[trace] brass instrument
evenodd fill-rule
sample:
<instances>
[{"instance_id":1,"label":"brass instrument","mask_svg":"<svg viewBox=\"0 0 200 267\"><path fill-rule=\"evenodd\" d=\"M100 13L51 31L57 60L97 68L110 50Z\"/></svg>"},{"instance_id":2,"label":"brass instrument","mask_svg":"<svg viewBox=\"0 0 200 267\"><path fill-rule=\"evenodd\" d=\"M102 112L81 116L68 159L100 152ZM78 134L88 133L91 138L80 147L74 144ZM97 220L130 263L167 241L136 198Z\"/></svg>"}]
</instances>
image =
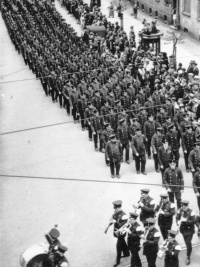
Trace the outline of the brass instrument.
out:
<instances>
[{"instance_id":1,"label":"brass instrument","mask_svg":"<svg viewBox=\"0 0 200 267\"><path fill-rule=\"evenodd\" d=\"M114 232L117 236L122 235L126 233L126 228L130 228L131 226L130 222L129 221L126 223L120 228L114 231Z\"/></svg>"},{"instance_id":2,"label":"brass instrument","mask_svg":"<svg viewBox=\"0 0 200 267\"><path fill-rule=\"evenodd\" d=\"M166 251L167 251L169 243L170 243L170 241L166 239L160 247L158 252L157 255L159 259L162 259L164 256Z\"/></svg>"},{"instance_id":3,"label":"brass instrument","mask_svg":"<svg viewBox=\"0 0 200 267\"><path fill-rule=\"evenodd\" d=\"M140 199L137 203L138 204L132 204L132 205L135 209L139 209L140 205L140 202L141 204L144 199L144 196L146 195L142 195Z\"/></svg>"},{"instance_id":4,"label":"brass instrument","mask_svg":"<svg viewBox=\"0 0 200 267\"><path fill-rule=\"evenodd\" d=\"M162 203L158 211L155 216L156 222L158 220L160 213L162 209L164 203Z\"/></svg>"},{"instance_id":5,"label":"brass instrument","mask_svg":"<svg viewBox=\"0 0 200 267\"><path fill-rule=\"evenodd\" d=\"M141 248L144 244L144 243L147 239L147 237L149 233L149 227L146 227L145 230L144 236L141 236L140 245Z\"/></svg>"}]
</instances>

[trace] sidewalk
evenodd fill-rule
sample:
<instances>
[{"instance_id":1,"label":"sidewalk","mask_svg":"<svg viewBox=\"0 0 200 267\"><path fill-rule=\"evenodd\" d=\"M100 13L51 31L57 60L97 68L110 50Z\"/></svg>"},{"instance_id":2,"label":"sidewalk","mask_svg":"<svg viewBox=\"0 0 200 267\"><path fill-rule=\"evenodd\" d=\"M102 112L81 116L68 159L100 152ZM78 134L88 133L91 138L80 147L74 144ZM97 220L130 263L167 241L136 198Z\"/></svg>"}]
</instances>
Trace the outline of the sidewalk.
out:
<instances>
[{"instance_id":1,"label":"sidewalk","mask_svg":"<svg viewBox=\"0 0 200 267\"><path fill-rule=\"evenodd\" d=\"M177 63L182 62L183 66L187 68L190 61L195 60L200 66L200 42L194 39L187 34L185 34L185 38L184 43L181 43L177 45ZM141 9L138 10L138 16L136 20L131 14L132 12L133 4L128 2L127 1L127 6L126 10L123 11L124 15L124 30L125 30L127 34L129 34L130 26L134 26L134 28L136 35L136 41L138 44L138 33L143 27L142 22L144 18L148 21L150 22L153 18L141 11ZM162 52L166 52L169 57L172 53L172 41L168 42L170 41L161 40L161 50ZM168 35L171 30L169 26L165 24L162 21L158 20L158 28L164 35L164 39L166 35ZM108 18L108 5L109 7L111 1L103 0L101 0L101 7L102 13L106 15ZM120 25L120 21L117 15L117 13L115 10L115 18L111 18L107 19L113 23L114 23L118 21ZM91 0L84 0L84 2L89 4Z\"/></svg>"}]
</instances>

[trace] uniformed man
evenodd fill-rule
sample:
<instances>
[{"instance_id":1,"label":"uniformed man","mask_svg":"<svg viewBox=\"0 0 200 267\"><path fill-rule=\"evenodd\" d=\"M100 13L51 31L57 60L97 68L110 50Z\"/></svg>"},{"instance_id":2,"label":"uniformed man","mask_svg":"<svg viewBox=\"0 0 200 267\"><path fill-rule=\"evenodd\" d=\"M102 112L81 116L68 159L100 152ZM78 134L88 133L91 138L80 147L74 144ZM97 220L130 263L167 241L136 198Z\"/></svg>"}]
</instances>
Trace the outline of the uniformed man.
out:
<instances>
[{"instance_id":1,"label":"uniformed man","mask_svg":"<svg viewBox=\"0 0 200 267\"><path fill-rule=\"evenodd\" d=\"M85 116L84 118L86 107L87 109L87 104L86 100L85 93L83 93L82 92L81 97L78 101L77 107L77 111L78 115L80 115L82 129L84 132L85 128Z\"/></svg>"},{"instance_id":2,"label":"uniformed man","mask_svg":"<svg viewBox=\"0 0 200 267\"><path fill-rule=\"evenodd\" d=\"M91 102L88 101L87 106L89 107L85 109L85 113L84 115L85 121L85 125L88 130L88 136L90 141L92 141L92 134L91 123L91 119L94 115L93 108L94 110L94 108Z\"/></svg>"},{"instance_id":3,"label":"uniformed man","mask_svg":"<svg viewBox=\"0 0 200 267\"><path fill-rule=\"evenodd\" d=\"M65 246L60 244L58 246L58 250L56 252L52 253L49 254L47 258L43 261L43 266L46 267L67 267L69 266L67 258L64 255L64 253L69 249Z\"/></svg>"},{"instance_id":4,"label":"uniformed man","mask_svg":"<svg viewBox=\"0 0 200 267\"><path fill-rule=\"evenodd\" d=\"M195 140L195 135L193 131L192 130L192 126L190 123L189 125L185 125L186 132L184 134L183 132L182 140L182 144L184 155L186 170L186 172L189 172L189 168L188 159L190 153L194 148L195 144L194 146Z\"/></svg>"},{"instance_id":5,"label":"uniformed man","mask_svg":"<svg viewBox=\"0 0 200 267\"><path fill-rule=\"evenodd\" d=\"M117 130L117 134L118 138L119 139L122 146L122 150L121 161L123 161L123 152L125 148L125 159L127 164L130 164L129 157L129 146L130 148L129 141L129 128L127 124L126 125L126 121L125 118L124 118L119 121L120 124Z\"/></svg>"},{"instance_id":6,"label":"uniformed man","mask_svg":"<svg viewBox=\"0 0 200 267\"><path fill-rule=\"evenodd\" d=\"M114 265L114 267L119 265L120 264L121 256L122 256L121 254L123 251L123 256L126 257L130 256L129 250L125 240L126 233L122 235L118 234L116 234L116 230L120 229L127 221L127 217L128 218L126 214L122 209L122 201L120 200L118 200L113 202L115 213L113 216L112 222L114 225L114 237L118 238L117 239L117 243L116 245L117 253L116 262Z\"/></svg>"},{"instance_id":7,"label":"uniformed man","mask_svg":"<svg viewBox=\"0 0 200 267\"><path fill-rule=\"evenodd\" d=\"M60 232L57 230L59 229L53 228L48 232L50 233L46 233L45 236L50 246L49 247L49 251L50 253L55 250L57 249L57 247L60 243L59 239L58 239L60 235Z\"/></svg>"},{"instance_id":8,"label":"uniformed man","mask_svg":"<svg viewBox=\"0 0 200 267\"><path fill-rule=\"evenodd\" d=\"M137 174L140 174L140 170L145 176L146 174L145 170L146 160L146 140L144 134L143 136L140 128L138 128L134 131L136 131L136 135L132 138L131 145L132 149L135 159L135 165Z\"/></svg>"},{"instance_id":9,"label":"uniformed man","mask_svg":"<svg viewBox=\"0 0 200 267\"><path fill-rule=\"evenodd\" d=\"M199 210L200 210L200 170L196 172L193 177L193 186L195 194L197 198L197 202Z\"/></svg>"},{"instance_id":10,"label":"uniformed man","mask_svg":"<svg viewBox=\"0 0 200 267\"><path fill-rule=\"evenodd\" d=\"M155 202L152 197L149 196L149 191L151 190L144 188L146 189L141 189L141 197L137 204L133 204L133 207L136 209L141 209L140 217L140 221L142 222L145 227L146 225L146 219L150 218L154 218L155 213L154 208L155 210Z\"/></svg>"},{"instance_id":11,"label":"uniformed man","mask_svg":"<svg viewBox=\"0 0 200 267\"><path fill-rule=\"evenodd\" d=\"M143 243L144 248L143 251L143 255L145 255L148 263L148 267L154 267L156 266L156 262L158 250L158 244L160 237L160 232L155 228L155 224L156 222L154 218L148 218L146 221L147 225L145 229L143 240L144 240Z\"/></svg>"},{"instance_id":12,"label":"uniformed man","mask_svg":"<svg viewBox=\"0 0 200 267\"><path fill-rule=\"evenodd\" d=\"M148 120L145 122L144 127L144 134L146 138L147 146L147 150L148 158L151 159L151 140L156 131L157 128L160 127L160 124L154 120L154 116L152 114L148 114Z\"/></svg>"},{"instance_id":13,"label":"uniformed man","mask_svg":"<svg viewBox=\"0 0 200 267\"><path fill-rule=\"evenodd\" d=\"M159 165L162 175L162 183L163 181L163 176L165 171L169 166L169 164L173 158L173 155L171 147L168 144L167 138L163 137L162 142L162 146L158 148L158 161Z\"/></svg>"},{"instance_id":14,"label":"uniformed man","mask_svg":"<svg viewBox=\"0 0 200 267\"><path fill-rule=\"evenodd\" d=\"M105 152L105 148L108 141L110 141L110 135L114 134L114 130L112 129L110 124L107 122L108 123L104 123L104 127L106 128L102 131L101 135L102 145L103 145L102 152ZM109 162L105 161L107 162L105 163L109 165Z\"/></svg>"},{"instance_id":15,"label":"uniformed man","mask_svg":"<svg viewBox=\"0 0 200 267\"><path fill-rule=\"evenodd\" d=\"M127 242L129 250L131 253L131 267L142 267L141 260L139 255L140 247L140 238L139 231L143 230L142 229L140 225L137 221L138 214L134 212L135 213L130 213L129 219L130 225L130 227L125 231L128 233Z\"/></svg>"},{"instance_id":16,"label":"uniformed man","mask_svg":"<svg viewBox=\"0 0 200 267\"><path fill-rule=\"evenodd\" d=\"M167 191L169 196L169 200L174 203L174 197L176 198L177 202L177 208L179 209L181 206L181 194L183 193L184 189L184 185L183 174L181 170L177 166L176 168L176 164L175 160L172 160L170 164L169 162L170 167L165 170L163 178L163 182L165 187Z\"/></svg>"},{"instance_id":17,"label":"uniformed man","mask_svg":"<svg viewBox=\"0 0 200 267\"><path fill-rule=\"evenodd\" d=\"M191 240L192 242L193 235L195 232L195 212L191 209L189 207L189 201L185 200L184 200L182 201L181 202L181 207L177 212L176 221L179 228L180 232L183 236L187 248L187 252L186 265L189 265L190 263L190 258L192 251L192 245Z\"/></svg>"},{"instance_id":18,"label":"uniformed man","mask_svg":"<svg viewBox=\"0 0 200 267\"><path fill-rule=\"evenodd\" d=\"M191 168L191 171L194 177L195 171L196 173L199 169L200 165L200 141L198 141L195 143L194 144L196 147L190 152L188 160L190 168Z\"/></svg>"},{"instance_id":19,"label":"uniformed man","mask_svg":"<svg viewBox=\"0 0 200 267\"><path fill-rule=\"evenodd\" d=\"M176 162L176 166L178 167L179 161L180 156L179 151L180 146L179 135L174 124L172 124L168 126L168 130L169 130L166 135L166 138L169 144L169 147L170 145L174 156L174 158Z\"/></svg>"},{"instance_id":20,"label":"uniformed man","mask_svg":"<svg viewBox=\"0 0 200 267\"><path fill-rule=\"evenodd\" d=\"M144 132L144 125L147 120L147 115L148 115L144 107L141 107L140 109L141 111L138 115L138 122L139 122L141 126L141 130L143 134Z\"/></svg>"},{"instance_id":21,"label":"uniformed man","mask_svg":"<svg viewBox=\"0 0 200 267\"><path fill-rule=\"evenodd\" d=\"M158 224L160 228L161 233L164 241L168 236L168 231L171 230L172 225L173 221L173 217L175 214L175 207L174 203L171 202L170 203L168 194L162 194L160 195L161 199L159 205L158 204L155 210L156 214L157 212L156 216L158 219Z\"/></svg>"},{"instance_id":22,"label":"uniformed man","mask_svg":"<svg viewBox=\"0 0 200 267\"><path fill-rule=\"evenodd\" d=\"M158 158L158 151L159 147L161 147L163 143L162 142L164 135L162 133L163 130L162 127L157 127L156 132L153 136L151 142L152 151L154 159L154 163L156 172L160 173Z\"/></svg>"},{"instance_id":23,"label":"uniformed man","mask_svg":"<svg viewBox=\"0 0 200 267\"><path fill-rule=\"evenodd\" d=\"M114 178L115 176L115 167L116 169L116 177L119 178L120 178L120 174L119 173L120 169L120 165L122 150L121 145L119 141L117 141L115 134L111 135L110 136L110 140L106 145L105 154L106 152L106 160L110 162L111 178Z\"/></svg>"},{"instance_id":24,"label":"uniformed man","mask_svg":"<svg viewBox=\"0 0 200 267\"><path fill-rule=\"evenodd\" d=\"M97 109L94 109L93 112L94 112L94 116L91 119L91 127L93 135L95 150L96 151L98 151L98 142L100 143L99 146L99 151L102 152L103 145L102 144L101 133L103 129L103 119L100 115L99 117L99 113Z\"/></svg>"},{"instance_id":25,"label":"uniformed man","mask_svg":"<svg viewBox=\"0 0 200 267\"><path fill-rule=\"evenodd\" d=\"M165 263L164 267L179 267L179 261L178 257L181 250L181 246L179 244L175 239L178 231L170 230L168 232L168 239L164 242L168 244L167 245L165 251Z\"/></svg>"},{"instance_id":26,"label":"uniformed man","mask_svg":"<svg viewBox=\"0 0 200 267\"><path fill-rule=\"evenodd\" d=\"M198 230L197 234L200 239L200 211L199 211L196 217L196 225L198 229Z\"/></svg>"}]
</instances>

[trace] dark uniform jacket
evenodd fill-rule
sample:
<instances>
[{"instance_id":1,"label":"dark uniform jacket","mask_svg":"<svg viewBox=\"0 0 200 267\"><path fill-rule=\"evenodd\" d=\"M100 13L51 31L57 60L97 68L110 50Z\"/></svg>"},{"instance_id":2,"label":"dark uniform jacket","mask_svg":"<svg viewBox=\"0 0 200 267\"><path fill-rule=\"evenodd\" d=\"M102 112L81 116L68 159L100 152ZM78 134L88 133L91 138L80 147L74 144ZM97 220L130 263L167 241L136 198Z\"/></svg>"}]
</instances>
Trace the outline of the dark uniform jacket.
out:
<instances>
[{"instance_id":1,"label":"dark uniform jacket","mask_svg":"<svg viewBox=\"0 0 200 267\"><path fill-rule=\"evenodd\" d=\"M187 150L187 152L193 150L194 148L195 138L195 134L193 132L190 134L186 132L186 133L183 134L182 139L182 143L183 151Z\"/></svg>"},{"instance_id":2,"label":"dark uniform jacket","mask_svg":"<svg viewBox=\"0 0 200 267\"><path fill-rule=\"evenodd\" d=\"M197 187L200 187L200 171L199 171L195 173L193 179L193 184L194 192L197 193L199 192L200 194L200 188Z\"/></svg>"},{"instance_id":3,"label":"dark uniform jacket","mask_svg":"<svg viewBox=\"0 0 200 267\"><path fill-rule=\"evenodd\" d=\"M166 188L166 189L170 188L172 192L177 192L184 189L184 183L182 171L178 168L176 166L175 170L172 170L170 167L165 170L163 178L163 182ZM169 186L171 185L177 185L175 186Z\"/></svg>"},{"instance_id":4,"label":"dark uniform jacket","mask_svg":"<svg viewBox=\"0 0 200 267\"><path fill-rule=\"evenodd\" d=\"M175 214L175 204L169 201L165 203L160 202L158 206L156 207L155 211L158 212L159 212L160 208L165 213L159 213L158 216L158 225L161 227L171 228L171 226L173 222L173 217Z\"/></svg>"},{"instance_id":5,"label":"dark uniform jacket","mask_svg":"<svg viewBox=\"0 0 200 267\"><path fill-rule=\"evenodd\" d=\"M95 116L91 118L91 128L93 132L101 133L102 131L103 125L103 121L102 117L98 116Z\"/></svg>"},{"instance_id":6,"label":"dark uniform jacket","mask_svg":"<svg viewBox=\"0 0 200 267\"><path fill-rule=\"evenodd\" d=\"M173 151L178 151L180 146L179 138L178 133L177 131L169 131L168 133L167 131L166 138Z\"/></svg>"},{"instance_id":7,"label":"dark uniform jacket","mask_svg":"<svg viewBox=\"0 0 200 267\"><path fill-rule=\"evenodd\" d=\"M147 199L145 199L141 197L141 201L144 205L143 207L139 207L141 208L140 219L142 221L146 221L147 218L154 218L155 213L154 209L155 207L155 203L154 199L149 196L148 195Z\"/></svg>"},{"instance_id":8,"label":"dark uniform jacket","mask_svg":"<svg viewBox=\"0 0 200 267\"><path fill-rule=\"evenodd\" d=\"M107 142L110 141L110 138L109 138L111 134L114 134L114 130L111 128L112 129L107 129L103 130L101 136L101 140L104 142L105 146Z\"/></svg>"},{"instance_id":9,"label":"dark uniform jacket","mask_svg":"<svg viewBox=\"0 0 200 267\"><path fill-rule=\"evenodd\" d=\"M131 232L132 233L128 233L127 243L128 245L129 250L133 253L133 252L141 250L140 249L140 237L136 231L136 228L141 225L137 222L136 222L129 228Z\"/></svg>"},{"instance_id":10,"label":"dark uniform jacket","mask_svg":"<svg viewBox=\"0 0 200 267\"><path fill-rule=\"evenodd\" d=\"M128 220L122 220L122 217L127 214L125 212L121 210L120 212L116 213L113 215L113 219L117 220L116 221L114 225L114 237L118 237L116 238L121 237L125 237L126 233L123 235L121 235L117 236L115 233L116 230L121 228L127 221Z\"/></svg>"},{"instance_id":11,"label":"dark uniform jacket","mask_svg":"<svg viewBox=\"0 0 200 267\"><path fill-rule=\"evenodd\" d=\"M105 149L106 157L107 158L109 158L109 160L115 162L120 161L121 157L122 149L121 150L121 145L119 141L113 142L109 141L106 146L106 151Z\"/></svg>"},{"instance_id":12,"label":"dark uniform jacket","mask_svg":"<svg viewBox=\"0 0 200 267\"><path fill-rule=\"evenodd\" d=\"M167 246L168 249L165 254L165 267L179 267L179 263L178 256L181 249L181 247L175 239L174 241L169 243Z\"/></svg>"},{"instance_id":13,"label":"dark uniform jacket","mask_svg":"<svg viewBox=\"0 0 200 267\"><path fill-rule=\"evenodd\" d=\"M153 228L152 230L148 232L147 237L147 241L148 242L144 243L144 246L143 255L149 256L152 255L152 256L156 254L157 254L158 250L158 245L159 237L155 237L154 235L159 232L156 228ZM147 228L146 226L145 231L148 231L148 227Z\"/></svg>"},{"instance_id":14,"label":"dark uniform jacket","mask_svg":"<svg viewBox=\"0 0 200 267\"><path fill-rule=\"evenodd\" d=\"M172 150L170 146L168 146L168 147L165 151L164 146L162 146L158 148L158 160L160 167L162 164L164 168L170 167L169 166L169 162L172 160L173 156Z\"/></svg>"},{"instance_id":15,"label":"dark uniform jacket","mask_svg":"<svg viewBox=\"0 0 200 267\"><path fill-rule=\"evenodd\" d=\"M158 151L158 148L162 146L163 143L162 142L163 135L161 135L163 134L159 135L156 133L155 133L152 138L151 143L153 153Z\"/></svg>"},{"instance_id":16,"label":"dark uniform jacket","mask_svg":"<svg viewBox=\"0 0 200 267\"><path fill-rule=\"evenodd\" d=\"M178 221L181 220L182 217L187 219L186 221L182 221L180 227L180 232L184 235L190 235L194 233L195 231L195 224L196 220L195 216L195 212L189 208L185 213L181 207L177 212L176 220Z\"/></svg>"},{"instance_id":17,"label":"dark uniform jacket","mask_svg":"<svg viewBox=\"0 0 200 267\"><path fill-rule=\"evenodd\" d=\"M129 127L126 125L121 125L123 126L119 126L117 130L118 139L120 140L121 144L125 144L129 143Z\"/></svg>"},{"instance_id":18,"label":"dark uniform jacket","mask_svg":"<svg viewBox=\"0 0 200 267\"><path fill-rule=\"evenodd\" d=\"M134 154L138 153L141 157L141 155L145 155L146 149L146 140L144 135L139 136L135 135L132 139L131 144L132 149Z\"/></svg>"},{"instance_id":19,"label":"dark uniform jacket","mask_svg":"<svg viewBox=\"0 0 200 267\"><path fill-rule=\"evenodd\" d=\"M154 121L150 122L151 121L146 121L144 125L144 134L147 139L151 139L155 132L156 132L156 128L161 126L160 125L158 122Z\"/></svg>"},{"instance_id":20,"label":"dark uniform jacket","mask_svg":"<svg viewBox=\"0 0 200 267\"><path fill-rule=\"evenodd\" d=\"M188 162L189 160L189 164L191 168L192 169L198 170L197 169L199 166L200 168L200 150L196 148L192 150L189 155Z\"/></svg>"}]
</instances>

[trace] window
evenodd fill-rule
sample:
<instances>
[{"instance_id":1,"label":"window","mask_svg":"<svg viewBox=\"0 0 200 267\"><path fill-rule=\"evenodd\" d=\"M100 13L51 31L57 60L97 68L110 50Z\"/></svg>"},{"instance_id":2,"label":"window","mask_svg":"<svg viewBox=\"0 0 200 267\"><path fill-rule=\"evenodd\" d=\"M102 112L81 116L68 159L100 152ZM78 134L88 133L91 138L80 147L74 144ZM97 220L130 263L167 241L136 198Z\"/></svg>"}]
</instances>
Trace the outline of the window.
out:
<instances>
[{"instance_id":1,"label":"window","mask_svg":"<svg viewBox=\"0 0 200 267\"><path fill-rule=\"evenodd\" d=\"M189 14L191 13L191 0L183 0L183 12Z\"/></svg>"},{"instance_id":2,"label":"window","mask_svg":"<svg viewBox=\"0 0 200 267\"><path fill-rule=\"evenodd\" d=\"M200 0L198 0L197 5L197 18L200 19Z\"/></svg>"}]
</instances>

